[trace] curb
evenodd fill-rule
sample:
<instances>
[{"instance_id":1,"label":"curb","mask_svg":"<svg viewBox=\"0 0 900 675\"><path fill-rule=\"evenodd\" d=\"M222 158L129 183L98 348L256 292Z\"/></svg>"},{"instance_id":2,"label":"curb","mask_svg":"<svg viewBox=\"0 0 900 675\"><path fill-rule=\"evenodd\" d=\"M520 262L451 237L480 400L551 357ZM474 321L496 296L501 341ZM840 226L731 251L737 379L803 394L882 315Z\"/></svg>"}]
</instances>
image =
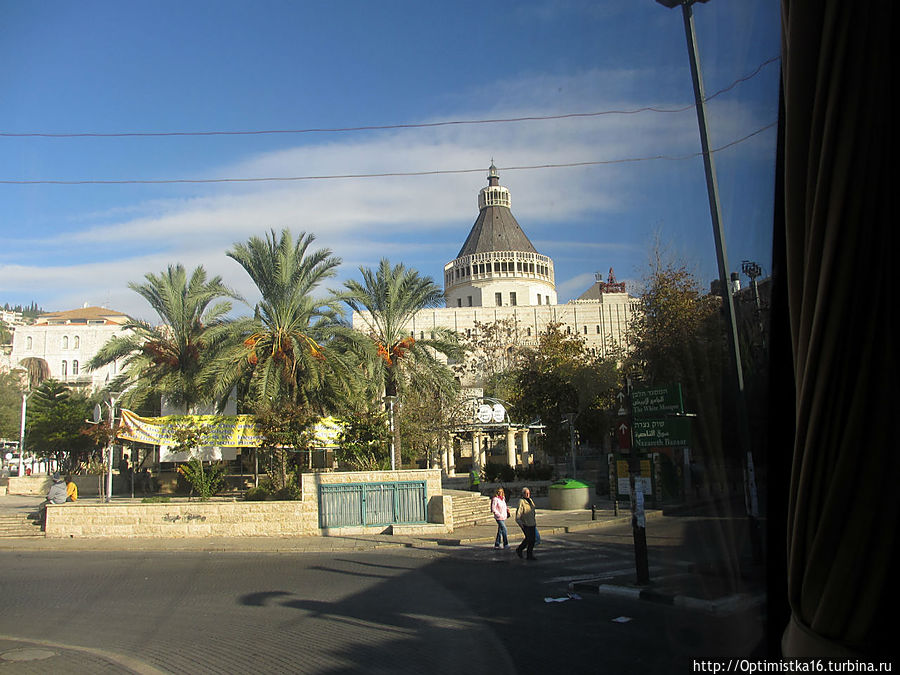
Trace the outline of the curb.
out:
<instances>
[{"instance_id":1,"label":"curb","mask_svg":"<svg viewBox=\"0 0 900 675\"><path fill-rule=\"evenodd\" d=\"M679 594L666 593L655 589L609 584L597 584L585 580L569 583L568 590L572 592L591 592L599 595L645 601L697 611L716 616L722 616L750 609L756 606L764 604L766 599L764 594L751 595L745 594L735 594L712 600L707 600Z\"/></svg>"},{"instance_id":2,"label":"curb","mask_svg":"<svg viewBox=\"0 0 900 675\"><path fill-rule=\"evenodd\" d=\"M540 527L541 536L546 535L564 534L631 523L631 514L571 525L545 526ZM435 540L437 545L452 546L487 543L493 542L495 534L484 536L464 538L443 538ZM646 520L653 520L664 517L662 511L656 510L646 513Z\"/></svg>"}]
</instances>

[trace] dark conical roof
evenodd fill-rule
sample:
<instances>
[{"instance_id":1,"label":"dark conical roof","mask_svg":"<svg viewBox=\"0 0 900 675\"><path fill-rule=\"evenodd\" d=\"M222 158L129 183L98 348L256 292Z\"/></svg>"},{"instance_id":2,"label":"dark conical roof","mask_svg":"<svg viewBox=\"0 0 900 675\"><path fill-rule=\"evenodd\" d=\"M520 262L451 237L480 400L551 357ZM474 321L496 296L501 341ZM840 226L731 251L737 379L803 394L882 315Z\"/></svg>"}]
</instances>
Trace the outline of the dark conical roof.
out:
<instances>
[{"instance_id":1,"label":"dark conical roof","mask_svg":"<svg viewBox=\"0 0 900 675\"><path fill-rule=\"evenodd\" d=\"M456 258L471 254L496 251L517 251L538 253L518 223L508 207L502 206L487 206L482 208L465 242Z\"/></svg>"},{"instance_id":2,"label":"dark conical roof","mask_svg":"<svg viewBox=\"0 0 900 675\"><path fill-rule=\"evenodd\" d=\"M480 212L470 232L457 257L479 253L499 251L537 252L510 211L509 190L499 186L499 175L492 161L488 176L489 186L481 191L479 198ZM490 193L490 199L486 193Z\"/></svg>"}]
</instances>

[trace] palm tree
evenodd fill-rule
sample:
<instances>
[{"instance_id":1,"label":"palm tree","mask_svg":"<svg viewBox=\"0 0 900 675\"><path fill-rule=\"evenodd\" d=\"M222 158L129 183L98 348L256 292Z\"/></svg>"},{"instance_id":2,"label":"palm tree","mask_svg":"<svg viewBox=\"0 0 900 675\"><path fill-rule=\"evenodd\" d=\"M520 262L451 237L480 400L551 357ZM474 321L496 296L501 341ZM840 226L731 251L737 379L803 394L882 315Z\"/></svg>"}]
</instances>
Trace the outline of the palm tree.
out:
<instances>
[{"instance_id":1,"label":"palm tree","mask_svg":"<svg viewBox=\"0 0 900 675\"><path fill-rule=\"evenodd\" d=\"M33 357L29 357L21 360L19 364L25 371L26 390L29 392L36 389L41 383L50 378L50 372L49 365L44 359Z\"/></svg>"},{"instance_id":2,"label":"palm tree","mask_svg":"<svg viewBox=\"0 0 900 675\"><path fill-rule=\"evenodd\" d=\"M110 386L125 391L122 403L132 406L139 406L158 396L188 412L196 406L213 401L213 393L204 384L204 374L221 345L222 328L227 322L224 316L232 309L229 301L212 303L220 298L239 298L235 293L226 287L219 276L209 280L203 266L198 266L188 279L185 269L181 264L175 264L159 275L147 274L145 283L129 282L129 287L146 299L161 320L161 325L154 326L144 321L131 319L121 326L124 334L111 338L88 363L88 368L95 369L121 359L125 360L123 372Z\"/></svg>"},{"instance_id":3,"label":"palm tree","mask_svg":"<svg viewBox=\"0 0 900 675\"><path fill-rule=\"evenodd\" d=\"M341 261L329 249L309 250L315 236L301 231L296 242L287 228L278 237L273 229L263 238L253 236L244 244L236 243L227 254L243 267L255 283L262 297L255 307L254 316L234 322L229 328L229 346L218 361L214 374L220 393L240 384L258 411L289 405L298 406L321 414L331 407L341 392L348 389L352 372L341 351L334 348L334 340L347 332L339 320L340 311L339 300L335 298L318 299L312 295L324 280L333 276Z\"/></svg>"},{"instance_id":4,"label":"palm tree","mask_svg":"<svg viewBox=\"0 0 900 675\"><path fill-rule=\"evenodd\" d=\"M393 403L406 387L425 385L441 391L453 391L457 385L452 373L437 356L456 357L461 352L455 333L449 329L436 327L416 337L409 328L414 316L419 310L443 305L443 293L430 277L422 277L415 269L407 269L402 263L392 267L388 260L382 259L376 271L361 267L362 283L352 280L345 282L346 293L343 300L358 313L377 354L376 365L372 373L383 390L388 410L392 412ZM394 465L400 467L400 446L399 425L394 423Z\"/></svg>"}]
</instances>

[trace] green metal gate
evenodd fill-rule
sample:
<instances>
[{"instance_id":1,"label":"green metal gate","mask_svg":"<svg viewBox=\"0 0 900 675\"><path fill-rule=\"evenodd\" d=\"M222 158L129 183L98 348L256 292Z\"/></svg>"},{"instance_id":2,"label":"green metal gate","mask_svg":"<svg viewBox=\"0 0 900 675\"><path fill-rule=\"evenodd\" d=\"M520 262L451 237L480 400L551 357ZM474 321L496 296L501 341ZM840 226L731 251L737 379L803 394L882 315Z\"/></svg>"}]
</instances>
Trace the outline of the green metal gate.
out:
<instances>
[{"instance_id":1,"label":"green metal gate","mask_svg":"<svg viewBox=\"0 0 900 675\"><path fill-rule=\"evenodd\" d=\"M401 523L424 523L427 519L427 494L425 481L393 482L319 485L319 519L321 528L357 526L374 526Z\"/></svg>"}]
</instances>

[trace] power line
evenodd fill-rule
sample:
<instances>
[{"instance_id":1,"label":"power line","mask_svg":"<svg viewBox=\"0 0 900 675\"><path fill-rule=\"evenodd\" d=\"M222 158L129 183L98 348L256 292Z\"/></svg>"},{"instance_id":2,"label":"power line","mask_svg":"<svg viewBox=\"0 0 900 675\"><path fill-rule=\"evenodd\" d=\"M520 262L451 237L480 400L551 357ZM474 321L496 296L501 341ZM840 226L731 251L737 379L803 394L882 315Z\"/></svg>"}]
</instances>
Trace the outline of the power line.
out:
<instances>
[{"instance_id":1,"label":"power line","mask_svg":"<svg viewBox=\"0 0 900 675\"><path fill-rule=\"evenodd\" d=\"M0 184L21 185L86 185L90 184L109 185L140 184L194 184L284 182L391 177L402 177L461 174L483 172L484 168L480 168L398 172L362 173L273 177L237 178L181 179L123 179L117 180L89 179L67 180L8 180L0 179ZM669 155L660 155L609 160L596 160L580 162L556 163L500 167L500 171L554 169L658 161L681 161L702 156L702 151L679 156ZM776 121L742 137L712 150L713 154L739 144L777 125Z\"/></svg>"},{"instance_id":2,"label":"power line","mask_svg":"<svg viewBox=\"0 0 900 675\"><path fill-rule=\"evenodd\" d=\"M586 118L617 114L629 115L647 112L666 113L680 113L694 108L694 103L676 108L643 107L623 110L613 109L600 111L567 113L563 114L465 120L454 120L425 123L403 123L384 125L368 125L352 127L339 127L324 128L212 131L131 132L4 132L0 131L0 137L27 138L100 138L236 136L332 133L428 128L451 126L494 124ZM776 56L762 63L752 72L736 80L726 87L709 96L704 100L709 101L758 75L764 67L781 59Z\"/></svg>"}]
</instances>

